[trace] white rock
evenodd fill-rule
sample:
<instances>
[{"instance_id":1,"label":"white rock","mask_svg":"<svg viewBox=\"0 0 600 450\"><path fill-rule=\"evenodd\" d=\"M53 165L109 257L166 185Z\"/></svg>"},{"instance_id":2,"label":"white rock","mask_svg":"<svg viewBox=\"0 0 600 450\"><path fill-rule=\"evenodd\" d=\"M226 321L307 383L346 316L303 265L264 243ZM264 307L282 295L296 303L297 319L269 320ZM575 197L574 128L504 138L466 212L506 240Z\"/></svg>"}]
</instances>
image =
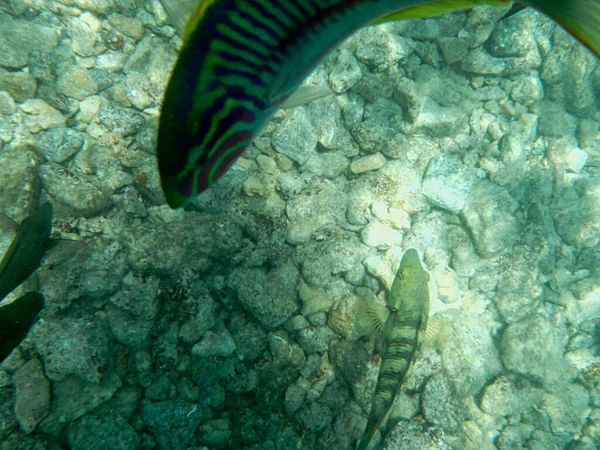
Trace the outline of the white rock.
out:
<instances>
[{"instance_id":1,"label":"white rock","mask_svg":"<svg viewBox=\"0 0 600 450\"><path fill-rule=\"evenodd\" d=\"M377 249L384 250L394 246L400 245L404 234L390 226L377 221L372 222L363 229L361 236L364 243L369 246Z\"/></svg>"}]
</instances>

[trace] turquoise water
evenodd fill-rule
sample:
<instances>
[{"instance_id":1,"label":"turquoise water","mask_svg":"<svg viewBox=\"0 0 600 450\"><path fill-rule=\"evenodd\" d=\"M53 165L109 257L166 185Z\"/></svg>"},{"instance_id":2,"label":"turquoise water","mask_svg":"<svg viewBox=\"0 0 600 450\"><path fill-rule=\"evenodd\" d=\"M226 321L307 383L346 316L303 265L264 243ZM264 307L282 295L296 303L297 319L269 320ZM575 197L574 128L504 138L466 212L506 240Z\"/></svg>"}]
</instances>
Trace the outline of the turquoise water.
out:
<instances>
[{"instance_id":1,"label":"turquoise water","mask_svg":"<svg viewBox=\"0 0 600 450\"><path fill-rule=\"evenodd\" d=\"M597 59L550 20L528 9L503 19L506 10L482 7L429 19L393 23L362 29L332 53L306 83L330 88L334 93L292 109L282 109L224 178L184 209L171 210L164 201L156 166L156 132L164 89L181 43L178 10L164 9L159 1L64 0L6 1L0 5L0 211L19 223L46 201L54 204L53 237L85 241L83 250L48 255L40 268L3 303L32 290L44 293L47 305L25 339L0 366L0 448L353 449L364 430L381 360L381 336L372 333L364 304L385 302L404 250L415 247L430 274L430 329L389 415L389 433L375 435L372 449L592 449L600 447L600 117L597 100L600 78ZM10 244L6 234L0 236L3 251Z\"/></svg>"}]
</instances>

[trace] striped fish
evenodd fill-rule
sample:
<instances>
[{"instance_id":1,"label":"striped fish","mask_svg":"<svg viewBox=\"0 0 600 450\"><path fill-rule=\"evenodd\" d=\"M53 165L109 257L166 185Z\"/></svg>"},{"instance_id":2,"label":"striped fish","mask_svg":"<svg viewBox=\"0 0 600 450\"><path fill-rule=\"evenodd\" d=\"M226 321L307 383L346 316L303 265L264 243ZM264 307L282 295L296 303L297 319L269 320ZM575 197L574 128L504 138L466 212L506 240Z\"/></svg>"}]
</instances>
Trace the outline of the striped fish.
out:
<instances>
[{"instance_id":1,"label":"striped fish","mask_svg":"<svg viewBox=\"0 0 600 450\"><path fill-rule=\"evenodd\" d=\"M388 296L387 307L389 311L389 315L383 327L383 349L382 362L372 403L364 434L357 446L357 450L366 450L375 432L380 428L396 397L400 392L404 379L420 350L427 325L429 310L429 292L428 288L429 274L423 269L417 251L409 248L404 254L399 269Z\"/></svg>"},{"instance_id":2,"label":"striped fish","mask_svg":"<svg viewBox=\"0 0 600 450\"><path fill-rule=\"evenodd\" d=\"M217 181L244 151L274 113L326 55L352 33L365 25L393 20L430 16L479 4L508 6L511 0L199 0L186 25L183 34L184 43L167 87L160 120L157 147L158 162L163 190L170 206L179 207ZM600 56L600 0L527 0L519 3L531 6L553 18L593 51Z\"/></svg>"}]
</instances>

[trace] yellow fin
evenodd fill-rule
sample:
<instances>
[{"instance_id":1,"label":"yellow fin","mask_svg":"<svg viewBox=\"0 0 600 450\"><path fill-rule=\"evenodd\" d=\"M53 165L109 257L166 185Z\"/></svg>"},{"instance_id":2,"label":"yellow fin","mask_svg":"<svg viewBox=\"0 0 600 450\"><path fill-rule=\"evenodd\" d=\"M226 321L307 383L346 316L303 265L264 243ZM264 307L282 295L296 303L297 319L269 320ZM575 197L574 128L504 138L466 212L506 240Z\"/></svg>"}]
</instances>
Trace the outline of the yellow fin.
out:
<instances>
[{"instance_id":1,"label":"yellow fin","mask_svg":"<svg viewBox=\"0 0 600 450\"><path fill-rule=\"evenodd\" d=\"M426 18L457 10L470 8L480 4L488 4L500 6L505 6L509 4L509 0L439 0L428 3L404 8L386 15L370 23L369 25L374 25L392 21L409 19Z\"/></svg>"},{"instance_id":2,"label":"yellow fin","mask_svg":"<svg viewBox=\"0 0 600 450\"><path fill-rule=\"evenodd\" d=\"M9 217L5 215L0 213L0 231L7 233L14 238L18 230L19 225L15 221Z\"/></svg>"},{"instance_id":3,"label":"yellow fin","mask_svg":"<svg viewBox=\"0 0 600 450\"><path fill-rule=\"evenodd\" d=\"M362 300L358 302L356 309L357 319L360 326L368 335L374 332L378 333L382 331L383 327L389 316L389 309L385 306L373 300Z\"/></svg>"},{"instance_id":4,"label":"yellow fin","mask_svg":"<svg viewBox=\"0 0 600 450\"><path fill-rule=\"evenodd\" d=\"M443 319L437 317L433 317L428 320L426 329L424 334L423 345L424 349L428 350L431 349L436 349L439 347L438 343L445 341L449 328L449 324Z\"/></svg>"},{"instance_id":5,"label":"yellow fin","mask_svg":"<svg viewBox=\"0 0 600 450\"><path fill-rule=\"evenodd\" d=\"M522 3L529 4L554 20L563 27L571 34L582 43L600 59L600 1L596 0L529 0Z\"/></svg>"},{"instance_id":6,"label":"yellow fin","mask_svg":"<svg viewBox=\"0 0 600 450\"><path fill-rule=\"evenodd\" d=\"M291 108L309 103L312 101L326 96L332 94L331 89L326 84L318 86L301 86L289 96L286 100L281 103L280 108Z\"/></svg>"},{"instance_id":7,"label":"yellow fin","mask_svg":"<svg viewBox=\"0 0 600 450\"><path fill-rule=\"evenodd\" d=\"M382 331L385 324L389 317L390 313L389 309L387 307L376 302L370 302L369 307L367 313L373 325L375 332L379 333Z\"/></svg>"}]
</instances>

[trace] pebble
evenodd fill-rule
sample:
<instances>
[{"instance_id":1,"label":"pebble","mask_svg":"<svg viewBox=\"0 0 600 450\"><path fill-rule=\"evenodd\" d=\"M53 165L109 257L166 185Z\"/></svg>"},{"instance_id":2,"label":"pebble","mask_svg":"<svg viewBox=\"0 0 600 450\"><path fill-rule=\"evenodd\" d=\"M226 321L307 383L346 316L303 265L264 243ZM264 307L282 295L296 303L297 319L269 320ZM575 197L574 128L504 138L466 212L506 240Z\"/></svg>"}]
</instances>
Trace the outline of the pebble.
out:
<instances>
[{"instance_id":1,"label":"pebble","mask_svg":"<svg viewBox=\"0 0 600 450\"><path fill-rule=\"evenodd\" d=\"M13 379L15 386L15 415L21 427L26 434L30 434L47 414L50 408L50 383L44 374L43 367L39 360L36 358L29 361L16 372Z\"/></svg>"},{"instance_id":2,"label":"pebble","mask_svg":"<svg viewBox=\"0 0 600 450\"><path fill-rule=\"evenodd\" d=\"M377 221L373 221L362 230L361 235L362 240L367 246L381 250L385 250L401 244L404 234L403 232L383 223Z\"/></svg>"},{"instance_id":3,"label":"pebble","mask_svg":"<svg viewBox=\"0 0 600 450\"><path fill-rule=\"evenodd\" d=\"M63 208L72 212L78 215L89 217L96 215L108 208L113 204L113 199L103 188L66 169L62 165L50 162L40 166L40 175L42 183L50 196L60 203Z\"/></svg>"},{"instance_id":4,"label":"pebble","mask_svg":"<svg viewBox=\"0 0 600 450\"><path fill-rule=\"evenodd\" d=\"M302 165L306 162L317 146L317 135L311 120L304 107L296 107L291 112L281 123L274 132L271 140L273 147L277 152L282 154Z\"/></svg>"},{"instance_id":5,"label":"pebble","mask_svg":"<svg viewBox=\"0 0 600 450\"><path fill-rule=\"evenodd\" d=\"M194 345L191 351L193 356L206 357L212 357L217 356L222 357L226 357L232 354L236 348L235 343L230 333L224 328L221 332L215 333L209 330L204 335L201 341Z\"/></svg>"},{"instance_id":6,"label":"pebble","mask_svg":"<svg viewBox=\"0 0 600 450\"><path fill-rule=\"evenodd\" d=\"M60 112L49 105L41 99L28 99L18 107L27 115L24 120L24 124L30 132L35 134L42 130L46 130L51 128L62 127L66 127L66 119Z\"/></svg>"},{"instance_id":7,"label":"pebble","mask_svg":"<svg viewBox=\"0 0 600 450\"><path fill-rule=\"evenodd\" d=\"M374 171L379 169L384 166L386 162L386 158L380 153L376 153L374 154L365 156L357 159L353 161L350 165L350 171L355 174L359 174L364 173L370 171Z\"/></svg>"},{"instance_id":8,"label":"pebble","mask_svg":"<svg viewBox=\"0 0 600 450\"><path fill-rule=\"evenodd\" d=\"M340 94L345 92L352 88L362 77L362 72L354 54L347 49L340 49L331 64L331 68L328 75L329 84L334 92Z\"/></svg>"},{"instance_id":9,"label":"pebble","mask_svg":"<svg viewBox=\"0 0 600 450\"><path fill-rule=\"evenodd\" d=\"M455 158L447 155L441 155L431 159L426 170L423 182L423 193L429 202L436 206L457 214L463 209L471 192L474 187L480 180L469 168Z\"/></svg>"}]
</instances>

